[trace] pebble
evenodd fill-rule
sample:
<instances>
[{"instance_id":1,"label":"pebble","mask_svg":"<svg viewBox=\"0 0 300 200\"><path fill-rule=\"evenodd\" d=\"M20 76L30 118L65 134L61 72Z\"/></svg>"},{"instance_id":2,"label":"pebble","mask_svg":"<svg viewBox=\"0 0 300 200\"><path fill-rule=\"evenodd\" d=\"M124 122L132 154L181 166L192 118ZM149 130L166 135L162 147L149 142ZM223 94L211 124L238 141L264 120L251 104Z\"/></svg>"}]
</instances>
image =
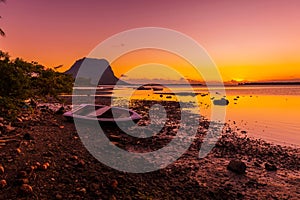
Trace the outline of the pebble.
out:
<instances>
[{"instance_id":1,"label":"pebble","mask_svg":"<svg viewBox=\"0 0 300 200\"><path fill-rule=\"evenodd\" d=\"M114 178L111 182L110 186L114 189L116 189L118 185L118 181L115 179Z\"/></svg>"},{"instance_id":2,"label":"pebble","mask_svg":"<svg viewBox=\"0 0 300 200\"><path fill-rule=\"evenodd\" d=\"M85 165L85 164L84 160L79 160L77 166L80 167L84 167Z\"/></svg>"},{"instance_id":3,"label":"pebble","mask_svg":"<svg viewBox=\"0 0 300 200\"><path fill-rule=\"evenodd\" d=\"M246 168L247 168L245 163L239 160L231 160L227 167L227 169L234 172L238 174L244 174L246 170Z\"/></svg>"},{"instance_id":4,"label":"pebble","mask_svg":"<svg viewBox=\"0 0 300 200\"><path fill-rule=\"evenodd\" d=\"M22 152L20 148L17 148L16 151L19 155L21 152Z\"/></svg>"},{"instance_id":5,"label":"pebble","mask_svg":"<svg viewBox=\"0 0 300 200\"><path fill-rule=\"evenodd\" d=\"M5 170L3 166L3 165L0 164L0 174L4 174Z\"/></svg>"},{"instance_id":6,"label":"pebble","mask_svg":"<svg viewBox=\"0 0 300 200\"><path fill-rule=\"evenodd\" d=\"M56 194L55 198L59 200L63 199L62 195L58 194Z\"/></svg>"},{"instance_id":7,"label":"pebble","mask_svg":"<svg viewBox=\"0 0 300 200\"><path fill-rule=\"evenodd\" d=\"M7 185L7 184L6 180L2 179L0 182L0 187L1 189L6 187Z\"/></svg>"},{"instance_id":8,"label":"pebble","mask_svg":"<svg viewBox=\"0 0 300 200\"><path fill-rule=\"evenodd\" d=\"M21 192L23 192L25 194L32 194L33 193L33 189L30 185L26 184L22 184L22 186L20 188Z\"/></svg>"},{"instance_id":9,"label":"pebble","mask_svg":"<svg viewBox=\"0 0 300 200\"><path fill-rule=\"evenodd\" d=\"M18 178L26 178L28 175L26 171L19 171L17 175Z\"/></svg>"},{"instance_id":10,"label":"pebble","mask_svg":"<svg viewBox=\"0 0 300 200\"><path fill-rule=\"evenodd\" d=\"M86 189L84 188L76 188L76 191L80 193L85 194L86 193Z\"/></svg>"},{"instance_id":11,"label":"pebble","mask_svg":"<svg viewBox=\"0 0 300 200\"><path fill-rule=\"evenodd\" d=\"M266 163L265 164L265 169L268 171L276 171L277 169L277 168L274 164Z\"/></svg>"},{"instance_id":12,"label":"pebble","mask_svg":"<svg viewBox=\"0 0 300 200\"><path fill-rule=\"evenodd\" d=\"M29 133L25 133L23 137L24 140L34 140L33 136Z\"/></svg>"}]
</instances>

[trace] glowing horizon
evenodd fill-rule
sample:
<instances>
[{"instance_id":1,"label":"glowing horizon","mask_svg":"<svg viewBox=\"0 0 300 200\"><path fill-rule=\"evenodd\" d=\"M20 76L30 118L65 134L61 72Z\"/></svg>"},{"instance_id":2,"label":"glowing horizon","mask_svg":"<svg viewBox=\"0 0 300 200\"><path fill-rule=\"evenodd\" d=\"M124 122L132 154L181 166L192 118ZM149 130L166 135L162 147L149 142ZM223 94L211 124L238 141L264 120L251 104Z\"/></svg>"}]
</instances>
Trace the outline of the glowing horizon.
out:
<instances>
[{"instance_id":1,"label":"glowing horizon","mask_svg":"<svg viewBox=\"0 0 300 200\"><path fill-rule=\"evenodd\" d=\"M6 4L0 4L1 14L0 27L5 31L7 36L0 39L1 50L8 52L12 57L21 57L28 61L36 61L45 66L51 68L61 65L60 71L65 71L77 60L88 55L90 51L102 41L114 34L133 28L151 26L173 29L183 33L194 39L205 48L218 67L225 83L232 80L239 81L245 81L300 80L300 22L299 1L295 0L283 1L275 0L243 2L236 0L228 2L224 1L191 1L187 2L167 0L159 3L148 1L142 1L132 0L128 2L116 1L103 2L92 0L87 3L80 1L65 2L56 0L50 2L29 0L25 2L21 1L8 0ZM136 64L156 62L145 56L139 60L129 60L116 61L111 64L114 71L119 77ZM166 60L158 59L162 64L176 65L176 69L185 71L186 64L179 65L176 58L172 61L167 55ZM194 80L192 71L186 75ZM176 80L176 77L170 77L171 80Z\"/></svg>"}]
</instances>

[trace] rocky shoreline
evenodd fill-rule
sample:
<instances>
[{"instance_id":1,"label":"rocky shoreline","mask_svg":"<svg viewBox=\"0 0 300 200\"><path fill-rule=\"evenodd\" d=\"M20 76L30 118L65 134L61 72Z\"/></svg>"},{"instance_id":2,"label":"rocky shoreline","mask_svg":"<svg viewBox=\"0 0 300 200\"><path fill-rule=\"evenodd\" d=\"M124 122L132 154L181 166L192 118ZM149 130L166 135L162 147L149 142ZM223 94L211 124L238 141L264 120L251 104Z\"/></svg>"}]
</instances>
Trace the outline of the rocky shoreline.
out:
<instances>
[{"instance_id":1,"label":"rocky shoreline","mask_svg":"<svg viewBox=\"0 0 300 200\"><path fill-rule=\"evenodd\" d=\"M229 125L225 125L224 132L211 152L205 157L200 159L198 155L205 132L210 122L201 119L196 138L188 151L172 164L165 168L152 172L138 174L121 172L106 166L95 159L84 147L76 131L74 124L65 120L60 113L56 113L48 107L44 106L24 114L11 124L0 118L0 199L300 199L300 149L270 144L262 140L250 139L230 131ZM169 117L171 122L161 132L157 137L150 141L134 139L123 134L118 128L110 127L105 130L106 134L115 145L125 149L130 149L139 152L158 149L170 141L158 139L174 136L178 127L178 111L173 103L164 102L164 106L170 110ZM140 103L135 102L131 106L144 117L139 123L147 125L148 121L147 109L156 102ZM157 142L151 146L153 141Z\"/></svg>"}]
</instances>

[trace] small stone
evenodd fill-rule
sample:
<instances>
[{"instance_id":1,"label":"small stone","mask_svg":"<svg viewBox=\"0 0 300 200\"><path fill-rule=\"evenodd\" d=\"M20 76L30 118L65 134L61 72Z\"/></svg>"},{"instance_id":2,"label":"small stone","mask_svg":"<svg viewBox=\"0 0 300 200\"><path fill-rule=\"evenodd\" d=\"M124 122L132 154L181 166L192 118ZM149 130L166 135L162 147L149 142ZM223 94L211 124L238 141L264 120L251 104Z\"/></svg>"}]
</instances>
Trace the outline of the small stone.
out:
<instances>
[{"instance_id":1,"label":"small stone","mask_svg":"<svg viewBox=\"0 0 300 200\"><path fill-rule=\"evenodd\" d=\"M79 160L77 166L80 167L84 167L85 163L84 160Z\"/></svg>"},{"instance_id":2,"label":"small stone","mask_svg":"<svg viewBox=\"0 0 300 200\"><path fill-rule=\"evenodd\" d=\"M16 151L19 155L21 152L22 152L20 148L17 148Z\"/></svg>"},{"instance_id":3,"label":"small stone","mask_svg":"<svg viewBox=\"0 0 300 200\"><path fill-rule=\"evenodd\" d=\"M78 160L78 156L75 156L75 155L71 157L73 160Z\"/></svg>"},{"instance_id":4,"label":"small stone","mask_svg":"<svg viewBox=\"0 0 300 200\"><path fill-rule=\"evenodd\" d=\"M42 165L38 162L36 162L35 165L36 168L38 168Z\"/></svg>"},{"instance_id":5,"label":"small stone","mask_svg":"<svg viewBox=\"0 0 300 200\"><path fill-rule=\"evenodd\" d=\"M41 165L39 169L44 171L47 170L48 166L46 164L42 164L44 165Z\"/></svg>"},{"instance_id":6,"label":"small stone","mask_svg":"<svg viewBox=\"0 0 300 200\"><path fill-rule=\"evenodd\" d=\"M4 118L2 117L0 117L0 122L3 122L4 120Z\"/></svg>"},{"instance_id":7,"label":"small stone","mask_svg":"<svg viewBox=\"0 0 300 200\"><path fill-rule=\"evenodd\" d=\"M3 166L3 165L0 164L0 174L4 174L5 170Z\"/></svg>"},{"instance_id":8,"label":"small stone","mask_svg":"<svg viewBox=\"0 0 300 200\"><path fill-rule=\"evenodd\" d=\"M231 160L227 167L227 169L234 172L238 174L244 174L246 169L246 164L243 162L239 160Z\"/></svg>"},{"instance_id":9,"label":"small stone","mask_svg":"<svg viewBox=\"0 0 300 200\"><path fill-rule=\"evenodd\" d=\"M115 179L114 178L111 182L110 186L114 189L116 189L118 185L118 181Z\"/></svg>"},{"instance_id":10,"label":"small stone","mask_svg":"<svg viewBox=\"0 0 300 200\"><path fill-rule=\"evenodd\" d=\"M21 192L23 192L25 194L32 194L33 192L33 190L31 186L27 184L22 184L22 186L20 188Z\"/></svg>"},{"instance_id":11,"label":"small stone","mask_svg":"<svg viewBox=\"0 0 300 200\"><path fill-rule=\"evenodd\" d=\"M113 195L111 195L109 199L112 200L117 200L117 198Z\"/></svg>"},{"instance_id":12,"label":"small stone","mask_svg":"<svg viewBox=\"0 0 300 200\"><path fill-rule=\"evenodd\" d=\"M86 193L86 189L84 188L76 188L76 191L80 193L85 194Z\"/></svg>"},{"instance_id":13,"label":"small stone","mask_svg":"<svg viewBox=\"0 0 300 200\"><path fill-rule=\"evenodd\" d=\"M64 126L62 125L58 127L61 129L64 129Z\"/></svg>"},{"instance_id":14,"label":"small stone","mask_svg":"<svg viewBox=\"0 0 300 200\"><path fill-rule=\"evenodd\" d=\"M46 165L48 167L51 165L47 162L43 164Z\"/></svg>"},{"instance_id":15,"label":"small stone","mask_svg":"<svg viewBox=\"0 0 300 200\"><path fill-rule=\"evenodd\" d=\"M0 189L1 189L7 186L7 184L6 180L2 179L0 182Z\"/></svg>"},{"instance_id":16,"label":"small stone","mask_svg":"<svg viewBox=\"0 0 300 200\"><path fill-rule=\"evenodd\" d=\"M266 163L265 164L265 169L268 171L276 171L277 169L277 168L274 164Z\"/></svg>"},{"instance_id":17,"label":"small stone","mask_svg":"<svg viewBox=\"0 0 300 200\"><path fill-rule=\"evenodd\" d=\"M55 198L59 200L63 199L62 195L58 194L56 194Z\"/></svg>"},{"instance_id":18,"label":"small stone","mask_svg":"<svg viewBox=\"0 0 300 200\"><path fill-rule=\"evenodd\" d=\"M25 133L23 137L24 140L34 140L33 136L29 133Z\"/></svg>"},{"instance_id":19,"label":"small stone","mask_svg":"<svg viewBox=\"0 0 300 200\"><path fill-rule=\"evenodd\" d=\"M63 114L65 112L65 108L63 106L59 108L55 113L56 114Z\"/></svg>"},{"instance_id":20,"label":"small stone","mask_svg":"<svg viewBox=\"0 0 300 200\"><path fill-rule=\"evenodd\" d=\"M17 175L18 178L26 178L28 175L26 171L19 171Z\"/></svg>"}]
</instances>

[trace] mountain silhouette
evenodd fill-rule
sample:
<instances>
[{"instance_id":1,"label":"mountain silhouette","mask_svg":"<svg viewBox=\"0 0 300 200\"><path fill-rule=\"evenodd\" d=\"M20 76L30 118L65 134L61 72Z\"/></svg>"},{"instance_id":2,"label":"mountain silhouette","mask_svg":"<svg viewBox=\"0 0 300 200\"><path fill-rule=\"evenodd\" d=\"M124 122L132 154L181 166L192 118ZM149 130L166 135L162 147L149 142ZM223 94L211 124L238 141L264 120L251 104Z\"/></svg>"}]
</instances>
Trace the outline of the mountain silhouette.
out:
<instances>
[{"instance_id":1,"label":"mountain silhouette","mask_svg":"<svg viewBox=\"0 0 300 200\"><path fill-rule=\"evenodd\" d=\"M94 84L103 85L116 85L116 83L123 85L128 83L125 82L120 80L115 76L113 71L107 60L103 59L88 58L84 57L84 58L77 60L68 70L63 73L67 74L71 74L76 79L75 83L81 85L79 86L88 85L96 85ZM78 75L78 73L80 69L80 73Z\"/></svg>"}]
</instances>

